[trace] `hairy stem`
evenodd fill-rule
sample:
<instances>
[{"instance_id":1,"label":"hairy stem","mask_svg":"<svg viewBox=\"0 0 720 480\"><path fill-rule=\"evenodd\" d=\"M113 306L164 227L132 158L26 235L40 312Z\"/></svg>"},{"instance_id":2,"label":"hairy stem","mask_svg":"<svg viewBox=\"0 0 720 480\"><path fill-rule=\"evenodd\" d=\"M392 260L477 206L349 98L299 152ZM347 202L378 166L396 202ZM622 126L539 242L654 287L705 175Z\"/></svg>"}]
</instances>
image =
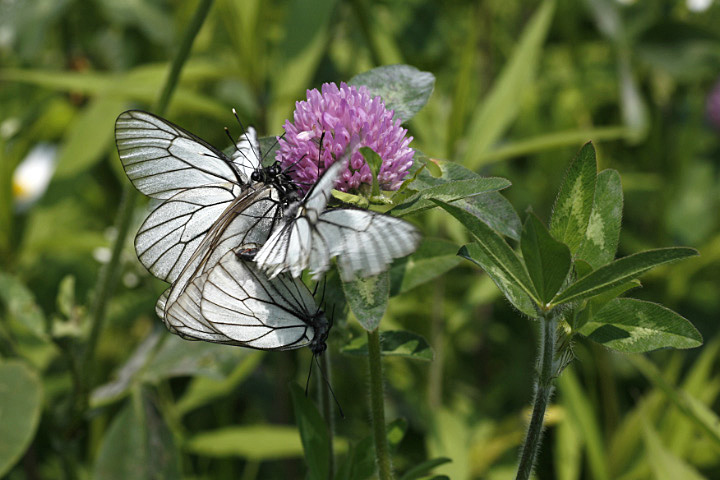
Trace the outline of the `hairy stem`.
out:
<instances>
[{"instance_id":1,"label":"hairy stem","mask_svg":"<svg viewBox=\"0 0 720 480\"><path fill-rule=\"evenodd\" d=\"M541 323L541 335L538 353L538 370L535 385L532 414L525 440L521 452L516 480L526 480L530 477L541 441L545 411L553 391L555 342L556 336L556 321L553 315L545 315L539 319Z\"/></svg>"},{"instance_id":2,"label":"hairy stem","mask_svg":"<svg viewBox=\"0 0 720 480\"><path fill-rule=\"evenodd\" d=\"M119 275L120 257L128 234L137 192L130 184L126 183L123 190L123 198L118 213L116 224L117 233L114 243L110 261L100 273L92 312L90 333L81 364L85 366L85 398L92 382L94 359L94 354L103 326L108 303L113 293ZM213 0L201 0L193 17L185 32L177 54L173 61L162 91L155 107L155 112L159 115L163 115L167 108L171 97L178 83L181 70L189 55L193 42L207 15Z\"/></svg>"},{"instance_id":3,"label":"hairy stem","mask_svg":"<svg viewBox=\"0 0 720 480\"><path fill-rule=\"evenodd\" d=\"M371 413L374 435L376 457L378 468L378 475L380 480L389 480L393 479L391 462L387 440L384 407L383 380L380 347L380 341L379 330L377 329L372 332L367 332L368 340L369 368L370 374L370 393Z\"/></svg>"}]
</instances>

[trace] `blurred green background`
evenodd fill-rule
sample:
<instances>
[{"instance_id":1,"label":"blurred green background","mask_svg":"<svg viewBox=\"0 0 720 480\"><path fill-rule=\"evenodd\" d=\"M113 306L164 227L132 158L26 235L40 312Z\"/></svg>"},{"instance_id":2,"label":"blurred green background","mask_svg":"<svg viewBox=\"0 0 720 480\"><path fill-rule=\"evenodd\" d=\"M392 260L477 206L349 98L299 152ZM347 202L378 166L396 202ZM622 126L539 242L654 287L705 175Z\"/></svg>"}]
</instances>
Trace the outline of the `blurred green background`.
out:
<instances>
[{"instance_id":1,"label":"blurred green background","mask_svg":"<svg viewBox=\"0 0 720 480\"><path fill-rule=\"evenodd\" d=\"M405 62L437 76L431 101L407 126L415 141L410 145L432 157L454 161L483 174L507 177L514 185L504 193L520 213L530 205L546 220L566 165L585 141L594 139L601 167L620 171L626 200L620 256L655 247L685 245L697 248L702 256L646 274L635 297L662 302L696 324L706 345L690 352L660 351L641 358L616 354L581 341L574 347L578 360L560 378L536 477L570 479L720 478L720 430L718 426L720 282L720 126L709 121L707 99L720 76L720 3L661 1L568 0L548 1L289 1L216 0L198 37L166 117L221 148L229 145L222 126L235 127L230 108L265 136L277 135L306 89L344 80L376 66ZM126 179L114 148L113 127L116 116L127 108L151 109L196 3L167 0L1 0L0 5L0 260L0 405L17 416L0 429L0 475L14 480L45 478L303 478L305 470L287 383L303 383L310 364L310 352L267 353L180 340L166 332L153 310L164 285L150 276L136 260L131 240L145 214L145 199L138 206L122 258L122 267L93 362L95 374L89 405L78 419L71 416L82 392L76 384L95 286L116 234L113 225ZM446 456L453 461L435 470L452 478L512 478L531 395L537 332L534 325L513 311L484 273L454 257L455 247L467 240L461 227L435 210L415 218L426 237L448 241L447 275L394 297L381 329L406 329L424 335L435 350L433 362L388 357L385 362L387 420L405 419L405 436L394 450L395 469L401 473L427 458ZM329 338L334 390L348 418L336 422L339 453L369 435L366 359L338 351L361 331L356 322L339 320Z\"/></svg>"}]
</instances>

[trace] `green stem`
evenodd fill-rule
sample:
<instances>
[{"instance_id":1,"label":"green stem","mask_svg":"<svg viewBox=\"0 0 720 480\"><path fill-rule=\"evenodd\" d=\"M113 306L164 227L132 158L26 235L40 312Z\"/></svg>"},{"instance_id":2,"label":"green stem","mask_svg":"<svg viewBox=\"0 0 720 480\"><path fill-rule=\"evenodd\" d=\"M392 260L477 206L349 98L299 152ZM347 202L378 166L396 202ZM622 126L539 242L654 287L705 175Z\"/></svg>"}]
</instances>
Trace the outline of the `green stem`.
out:
<instances>
[{"instance_id":1,"label":"green stem","mask_svg":"<svg viewBox=\"0 0 720 480\"><path fill-rule=\"evenodd\" d=\"M326 422L328 429L329 449L330 453L329 458L329 478L335 478L334 439L334 427L333 404L330 390L331 374L330 370L329 351L326 350L320 357L320 367L322 371L322 375L318 375L321 411Z\"/></svg>"},{"instance_id":2,"label":"green stem","mask_svg":"<svg viewBox=\"0 0 720 480\"><path fill-rule=\"evenodd\" d=\"M379 330L378 329L367 333L368 339L369 368L370 372L370 396L372 420L379 480L391 480L393 477L386 432L384 408L383 381L380 346L380 341Z\"/></svg>"},{"instance_id":3,"label":"green stem","mask_svg":"<svg viewBox=\"0 0 720 480\"><path fill-rule=\"evenodd\" d=\"M541 336L538 354L538 374L536 380L532 414L522 451L516 480L526 480L530 477L541 441L545 411L553 391L555 342L556 336L556 318L550 314L539 318L541 325Z\"/></svg>"},{"instance_id":4,"label":"green stem","mask_svg":"<svg viewBox=\"0 0 720 480\"><path fill-rule=\"evenodd\" d=\"M116 225L117 233L110 261L106 267L100 272L94 305L92 310L91 329L88 341L81 364L85 366L85 398L92 381L95 349L103 326L108 302L112 295L119 274L120 256L128 234L137 192L130 184L126 183L123 190L123 199L119 209ZM193 42L203 23L214 0L201 0L186 31L176 56L173 61L163 89L157 102L155 110L158 115L163 115L167 108L171 97L178 83L181 70L189 55Z\"/></svg>"}]
</instances>

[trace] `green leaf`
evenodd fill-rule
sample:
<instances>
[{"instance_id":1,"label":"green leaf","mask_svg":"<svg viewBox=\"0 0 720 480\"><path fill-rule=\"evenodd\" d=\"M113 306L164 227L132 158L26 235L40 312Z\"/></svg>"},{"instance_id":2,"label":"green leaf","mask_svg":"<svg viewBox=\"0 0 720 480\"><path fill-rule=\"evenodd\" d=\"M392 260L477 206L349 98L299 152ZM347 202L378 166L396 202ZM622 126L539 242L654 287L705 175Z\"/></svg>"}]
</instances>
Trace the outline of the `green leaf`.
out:
<instances>
[{"instance_id":1,"label":"green leaf","mask_svg":"<svg viewBox=\"0 0 720 480\"><path fill-rule=\"evenodd\" d=\"M348 454L338 470L334 480L366 480L374 477L376 473L376 461L374 449L374 444L372 436L367 436L351 447ZM391 448L395 448L404 436L407 428L407 422L402 417L386 425L386 430L388 438L388 443Z\"/></svg>"},{"instance_id":2,"label":"green leaf","mask_svg":"<svg viewBox=\"0 0 720 480\"><path fill-rule=\"evenodd\" d=\"M433 238L423 238L417 250L409 256L394 262L390 270L390 277L391 281L390 296L398 295L434 279L454 268L461 260L457 255L457 245L445 240Z\"/></svg>"},{"instance_id":3,"label":"green leaf","mask_svg":"<svg viewBox=\"0 0 720 480\"><path fill-rule=\"evenodd\" d=\"M95 408L108 404L121 399L128 394L129 390L137 380L138 375L156 352L156 348L160 340L165 333L158 328L145 338L130 356L126 362L113 375L113 379L109 382L98 387L92 391L90 398L90 407Z\"/></svg>"},{"instance_id":4,"label":"green leaf","mask_svg":"<svg viewBox=\"0 0 720 480\"><path fill-rule=\"evenodd\" d=\"M659 434L652 426L647 418L643 416L643 437L647 451L648 463L652 471L652 478L658 480L674 480L678 479L689 480L703 480L707 478L700 474L691 466L663 445Z\"/></svg>"},{"instance_id":5,"label":"green leaf","mask_svg":"<svg viewBox=\"0 0 720 480\"><path fill-rule=\"evenodd\" d=\"M559 395L566 410L570 421L577 426L577 431L581 433L586 448L589 468L592 478L600 480L609 480L611 477L608 471L607 458L604 441L598 421L597 413L593 408L593 404L585 393L573 370L569 367L557 380Z\"/></svg>"},{"instance_id":6,"label":"green leaf","mask_svg":"<svg viewBox=\"0 0 720 480\"><path fill-rule=\"evenodd\" d=\"M93 99L88 107L83 110L70 126L65 136L66 140L59 155L55 177L59 179L71 177L89 168L102 158L102 155L108 151L114 136L114 121L119 112L123 111L126 104L126 98L111 96L100 96Z\"/></svg>"},{"instance_id":7,"label":"green leaf","mask_svg":"<svg viewBox=\"0 0 720 480\"><path fill-rule=\"evenodd\" d=\"M642 286L638 280L632 280L632 281L621 284L594 297L588 300L585 306L575 317L573 327L574 330L578 330L589 321L593 317L594 313L598 311L609 302L631 289Z\"/></svg>"},{"instance_id":8,"label":"green leaf","mask_svg":"<svg viewBox=\"0 0 720 480\"><path fill-rule=\"evenodd\" d=\"M398 118L405 123L418 113L427 102L434 88L435 78L431 73L421 71L411 65L391 65L378 67L355 76L349 81L349 85L365 85L370 92L371 96L380 96L388 110L394 110L394 118Z\"/></svg>"},{"instance_id":9,"label":"green leaf","mask_svg":"<svg viewBox=\"0 0 720 480\"><path fill-rule=\"evenodd\" d=\"M505 236L519 240L522 223L509 201L497 192L490 191L485 193L455 201L455 205L465 209ZM457 163L441 160L429 159L420 152L416 152L416 161L409 173L414 174L421 166L423 162L437 166L441 172L440 176L434 175L424 170L420 172L416 180L411 184L412 188L420 192L429 188L464 180L472 180L485 178ZM436 207L436 204L431 201L422 199L416 203L410 204L401 212L395 209L392 215L399 216L417 212Z\"/></svg>"},{"instance_id":10,"label":"green leaf","mask_svg":"<svg viewBox=\"0 0 720 480\"><path fill-rule=\"evenodd\" d=\"M578 332L594 341L614 350L629 353L640 353L662 348L693 348L702 345L702 337L692 324L684 318L671 310L655 303L628 298L616 298L608 303L593 315L589 322L584 325Z\"/></svg>"},{"instance_id":11,"label":"green leaf","mask_svg":"<svg viewBox=\"0 0 720 480\"><path fill-rule=\"evenodd\" d=\"M572 254L577 251L586 235L589 220L593 206L597 173L597 166L595 150L591 142L587 142L582 148L570 165L562 183L554 205L550 223L550 232L558 240L568 245Z\"/></svg>"},{"instance_id":12,"label":"green leaf","mask_svg":"<svg viewBox=\"0 0 720 480\"><path fill-rule=\"evenodd\" d=\"M331 452L330 439L327 425L313 402L308 398L300 387L293 383L290 387L296 421L302 442L305 455L305 460L308 467L308 475L309 479L326 480L329 475L329 463Z\"/></svg>"},{"instance_id":13,"label":"green leaf","mask_svg":"<svg viewBox=\"0 0 720 480\"><path fill-rule=\"evenodd\" d=\"M365 330L370 331L374 331L378 326L387 308L389 294L390 276L387 271L376 276L355 279L354 281L342 283L344 293L350 309Z\"/></svg>"},{"instance_id":14,"label":"green leaf","mask_svg":"<svg viewBox=\"0 0 720 480\"><path fill-rule=\"evenodd\" d=\"M18 361L8 361L0 364L0 476L4 476L22 456L35 435L38 425L42 408L43 391L39 377L23 363Z\"/></svg>"},{"instance_id":15,"label":"green leaf","mask_svg":"<svg viewBox=\"0 0 720 480\"><path fill-rule=\"evenodd\" d=\"M380 333L381 356L396 356L409 358L422 361L432 361L433 357L433 351L425 339L421 335L406 331L385 331ZM349 355L368 356L367 335L361 335L351 341L341 348L341 352Z\"/></svg>"},{"instance_id":16,"label":"green leaf","mask_svg":"<svg viewBox=\"0 0 720 480\"><path fill-rule=\"evenodd\" d=\"M470 214L455 206L436 201L435 202L461 222L473 235L477 241L460 249L457 254L474 262L484 269L510 301L514 305L522 312L532 316L537 315L532 302L539 303L531 280L523 264L516 254L498 233Z\"/></svg>"},{"instance_id":17,"label":"green leaf","mask_svg":"<svg viewBox=\"0 0 720 480\"><path fill-rule=\"evenodd\" d=\"M297 427L281 425L253 425L249 426L240 426L226 427L196 434L185 443L184 449L194 454L211 457L231 457L236 456L256 461L271 460L286 458L299 458L303 456L303 447Z\"/></svg>"},{"instance_id":18,"label":"green leaf","mask_svg":"<svg viewBox=\"0 0 720 480\"><path fill-rule=\"evenodd\" d=\"M465 138L469 139L467 149L461 163L473 169L479 168L482 164L479 159L508 129L519 112L524 97L520 93L528 90L533 82L536 68L540 60L542 47L551 23L556 1L546 0L533 16L519 39L512 56L504 67L482 104L470 121L468 132Z\"/></svg>"},{"instance_id":19,"label":"green leaf","mask_svg":"<svg viewBox=\"0 0 720 480\"><path fill-rule=\"evenodd\" d=\"M263 357L265 352L261 351L252 352L249 356L242 358L234 369L227 377L221 380L204 376L194 376L190 384L176 403L175 407L177 414L181 416L199 407L207 404L219 398L227 396L237 389L240 384L256 369Z\"/></svg>"},{"instance_id":20,"label":"green leaf","mask_svg":"<svg viewBox=\"0 0 720 480\"><path fill-rule=\"evenodd\" d=\"M527 291L527 287L524 288L518 284L512 272L506 269L503 265L498 263L498 259L488 250L488 247L476 242L465 245L458 251L457 255L466 259L477 265L485 271L495 284L510 302L516 308L521 312L533 318L537 317L536 303ZM525 268L520 264L523 269Z\"/></svg>"},{"instance_id":21,"label":"green leaf","mask_svg":"<svg viewBox=\"0 0 720 480\"><path fill-rule=\"evenodd\" d=\"M37 304L33 293L16 277L0 271L0 299L7 310L8 315L16 319L18 323L26 327L35 335L40 338L46 338L46 333L45 316L40 308Z\"/></svg>"},{"instance_id":22,"label":"green leaf","mask_svg":"<svg viewBox=\"0 0 720 480\"><path fill-rule=\"evenodd\" d=\"M382 163L381 157L373 150L369 147L361 147L359 150L363 156L373 175L371 195L376 196L380 195L380 189L378 181L378 176Z\"/></svg>"},{"instance_id":23,"label":"green leaf","mask_svg":"<svg viewBox=\"0 0 720 480\"><path fill-rule=\"evenodd\" d=\"M270 76L271 90L273 94L273 101L268 110L266 125L281 126L287 118L291 116L294 103L299 97L304 96L307 86L311 84L323 55L326 51L332 14L337 0L318 0L309 9L305 0L292 0L286 4L285 24L282 30L285 35L280 47L273 49L280 52L270 69L274 74Z\"/></svg>"},{"instance_id":24,"label":"green leaf","mask_svg":"<svg viewBox=\"0 0 720 480\"><path fill-rule=\"evenodd\" d=\"M609 263L614 259L617 249L621 226L623 203L623 194L620 176L617 171L608 169L598 173L592 211L589 220L584 239L577 253L577 258L585 260L595 269Z\"/></svg>"},{"instance_id":25,"label":"green leaf","mask_svg":"<svg viewBox=\"0 0 720 480\"><path fill-rule=\"evenodd\" d=\"M627 356L630 361L651 383L662 391L670 402L676 406L688 419L711 439L716 447L720 447L720 417L713 411L696 398L681 389L678 389L666 381L662 374L652 362L642 355Z\"/></svg>"},{"instance_id":26,"label":"green leaf","mask_svg":"<svg viewBox=\"0 0 720 480\"><path fill-rule=\"evenodd\" d=\"M424 461L408 470L405 474L401 476L399 480L416 480L422 477L429 475L435 467L451 462L451 459L446 457L441 457L439 458L431 459Z\"/></svg>"},{"instance_id":27,"label":"green leaf","mask_svg":"<svg viewBox=\"0 0 720 480\"><path fill-rule=\"evenodd\" d=\"M441 184L424 189L413 195L392 210L394 216L400 216L426 209L435 206L428 200L435 199L448 203L463 199L468 199L478 195L503 189L508 187L512 184L506 179L497 177L478 177L473 179L457 180Z\"/></svg>"},{"instance_id":28,"label":"green leaf","mask_svg":"<svg viewBox=\"0 0 720 480\"><path fill-rule=\"evenodd\" d=\"M531 279L539 296L543 303L549 302L560 288L567 277L571 266L571 255L568 247L564 244L553 239L546 227L534 214L530 213L525 223L521 236L521 247L524 261Z\"/></svg>"},{"instance_id":29,"label":"green leaf","mask_svg":"<svg viewBox=\"0 0 720 480\"><path fill-rule=\"evenodd\" d=\"M93 471L92 478L96 480L119 480L123 479L152 480L160 478L180 478L181 474L179 454L174 444L172 434L165 424L162 417L142 394L137 392L115 417L102 442Z\"/></svg>"},{"instance_id":30,"label":"green leaf","mask_svg":"<svg viewBox=\"0 0 720 480\"><path fill-rule=\"evenodd\" d=\"M691 248L683 247L671 247L642 252L624 257L600 268L581 278L560 292L551 302L556 305L580 300L597 295L629 281L658 265L697 255L697 251Z\"/></svg>"}]
</instances>

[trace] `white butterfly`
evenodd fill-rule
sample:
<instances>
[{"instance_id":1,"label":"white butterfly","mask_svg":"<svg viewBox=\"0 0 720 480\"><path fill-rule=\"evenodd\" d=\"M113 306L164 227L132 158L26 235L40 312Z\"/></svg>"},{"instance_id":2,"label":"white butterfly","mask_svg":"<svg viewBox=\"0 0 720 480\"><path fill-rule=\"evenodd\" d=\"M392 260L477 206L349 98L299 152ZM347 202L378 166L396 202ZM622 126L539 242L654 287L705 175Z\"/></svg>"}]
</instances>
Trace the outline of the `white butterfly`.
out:
<instances>
[{"instance_id":1,"label":"white butterfly","mask_svg":"<svg viewBox=\"0 0 720 480\"><path fill-rule=\"evenodd\" d=\"M285 214L286 220L284 224L276 228L254 258L259 268L265 270L271 279L282 272L288 272L296 278L307 268L316 277L329 269L331 259L336 256L342 281L349 282L357 275L364 277L376 275L386 270L393 260L411 254L418 246L420 235L416 228L407 222L393 217L362 209L346 208L325 209L336 181L347 164L347 160L341 159L330 166L302 200L290 205Z\"/></svg>"},{"instance_id":2,"label":"white butterfly","mask_svg":"<svg viewBox=\"0 0 720 480\"><path fill-rule=\"evenodd\" d=\"M271 280L242 258L243 252L259 248L282 217L282 207L294 198L295 188L277 167L262 168L254 130L250 129L237 145L237 151L229 157L194 135L163 119L143 111L128 111L119 116L116 123L116 140L120 157L128 177L141 192L161 201L141 226L135 244L139 260L155 276L172 284L161 296L156 305L156 312L171 331L186 338L266 349L287 349L308 346L315 352L323 351L329 328L324 316L316 306L311 293L303 283L287 275Z\"/></svg>"}]
</instances>

